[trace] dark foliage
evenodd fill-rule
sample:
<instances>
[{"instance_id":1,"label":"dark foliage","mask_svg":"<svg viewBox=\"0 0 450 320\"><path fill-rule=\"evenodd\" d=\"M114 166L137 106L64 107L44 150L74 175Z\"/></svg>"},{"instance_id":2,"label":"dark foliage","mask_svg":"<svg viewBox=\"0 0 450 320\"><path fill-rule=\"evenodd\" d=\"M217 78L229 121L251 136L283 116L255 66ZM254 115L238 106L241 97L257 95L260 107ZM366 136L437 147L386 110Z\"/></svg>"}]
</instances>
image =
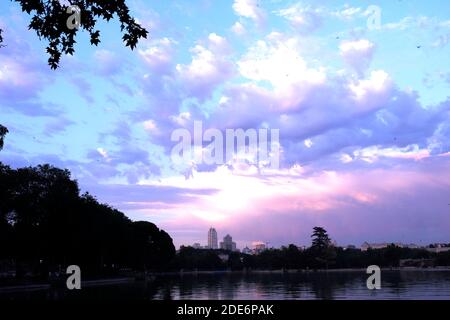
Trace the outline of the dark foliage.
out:
<instances>
[{"instance_id":1,"label":"dark foliage","mask_svg":"<svg viewBox=\"0 0 450 320\"><path fill-rule=\"evenodd\" d=\"M35 31L39 39L45 39L48 43L47 52L50 56L48 62L52 69L57 69L62 54L73 54L76 41L76 35L79 30L84 30L88 32L90 36L90 41L92 45L97 45L100 41L100 32L96 27L99 18L108 22L116 16L120 24L120 28L123 33L122 39L127 47L134 49L140 39L147 37L148 31L138 24L130 14L129 9L124 0L70 0L70 4L80 8L81 16L79 29L75 28L71 29L67 27L67 22L72 13L67 13L67 6L61 4L59 0L11 0L19 3L23 12L25 12L31 16L29 25L29 29ZM0 45L3 40L0 29Z\"/></svg>"},{"instance_id":2,"label":"dark foliage","mask_svg":"<svg viewBox=\"0 0 450 320\"><path fill-rule=\"evenodd\" d=\"M353 268L364 269L371 265L377 265L383 268L399 267L401 259L418 261L431 260L437 266L450 266L450 251L436 254L423 249L402 248L392 245L382 249L370 249L366 251L336 247L329 244L329 239L324 228L313 229L319 231L318 236L325 241L318 241L323 244L328 243L326 246L317 246L318 242L314 241L312 246L306 249L302 249L292 244L286 247L266 250L257 255L250 255L220 250L195 249L191 247L182 247L170 267L177 270L183 269L188 270L240 270L244 269L251 270L309 270L324 269L330 266L336 269L348 269ZM218 254L228 254L228 261L221 261Z\"/></svg>"},{"instance_id":3,"label":"dark foliage","mask_svg":"<svg viewBox=\"0 0 450 320\"><path fill-rule=\"evenodd\" d=\"M423 249L417 249L401 248L393 245L383 249L362 251L358 249L346 249L333 247L334 253L334 259L333 268L343 269L350 268L366 268L371 265L377 265L383 268L390 267L398 267L400 259L436 259L436 265L446 266L450 265L450 252L437 254L431 253ZM267 250L258 255L244 257L244 267L255 269L315 269L327 267L322 264L317 264L317 257L318 252L311 247L305 250L301 250L293 245L279 249L273 249Z\"/></svg>"},{"instance_id":4,"label":"dark foliage","mask_svg":"<svg viewBox=\"0 0 450 320\"><path fill-rule=\"evenodd\" d=\"M138 270L159 269L168 264L175 254L175 249L169 235L150 222L132 222L121 212L97 201L93 196L86 194L80 196L77 182L71 179L69 171L45 165L14 170L0 163L0 260L15 261L17 275L20 276L26 271L33 274L47 275L49 271L56 271L70 264L79 265L85 274L104 274L108 271L130 268Z\"/></svg>"},{"instance_id":5,"label":"dark foliage","mask_svg":"<svg viewBox=\"0 0 450 320\"><path fill-rule=\"evenodd\" d=\"M3 45L3 36L2 35L3 31L4 30L0 29L0 48L4 47L6 45Z\"/></svg>"},{"instance_id":6,"label":"dark foliage","mask_svg":"<svg viewBox=\"0 0 450 320\"><path fill-rule=\"evenodd\" d=\"M320 227L314 227L313 230L313 234L311 235L312 241L312 248L319 250L322 250L326 248L330 245L330 241L331 242L326 230L324 228Z\"/></svg>"},{"instance_id":7,"label":"dark foliage","mask_svg":"<svg viewBox=\"0 0 450 320\"><path fill-rule=\"evenodd\" d=\"M328 235L327 231L321 227L314 227L312 236L311 234L312 241L312 245L309 250L313 258L312 261L309 261L313 268L319 268L323 267L328 268L329 265L334 263L334 259L336 258L336 252L335 248L331 244L331 240Z\"/></svg>"},{"instance_id":8,"label":"dark foliage","mask_svg":"<svg viewBox=\"0 0 450 320\"><path fill-rule=\"evenodd\" d=\"M0 124L0 150L2 150L4 143L4 138L7 133L8 133L8 129ZM0 38L1 40L1 36Z\"/></svg>"},{"instance_id":9,"label":"dark foliage","mask_svg":"<svg viewBox=\"0 0 450 320\"><path fill-rule=\"evenodd\" d=\"M444 252L437 255L436 264L442 266L450 266L450 251L446 251L448 252Z\"/></svg>"},{"instance_id":10,"label":"dark foliage","mask_svg":"<svg viewBox=\"0 0 450 320\"><path fill-rule=\"evenodd\" d=\"M172 265L172 268L178 270L184 269L187 270L222 270L226 268L225 264L221 260L218 255L218 250L198 250L191 247L181 247Z\"/></svg>"}]
</instances>

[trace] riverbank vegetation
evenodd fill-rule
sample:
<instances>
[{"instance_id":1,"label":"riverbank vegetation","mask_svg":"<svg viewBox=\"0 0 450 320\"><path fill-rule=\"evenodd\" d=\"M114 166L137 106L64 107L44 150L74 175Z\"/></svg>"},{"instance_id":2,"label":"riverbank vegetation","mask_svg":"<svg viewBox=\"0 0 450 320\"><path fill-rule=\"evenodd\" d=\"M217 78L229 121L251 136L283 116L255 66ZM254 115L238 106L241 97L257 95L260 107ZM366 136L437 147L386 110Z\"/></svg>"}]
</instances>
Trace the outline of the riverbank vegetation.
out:
<instances>
[{"instance_id":1,"label":"riverbank vegetation","mask_svg":"<svg viewBox=\"0 0 450 320\"><path fill-rule=\"evenodd\" d=\"M450 251L438 253L433 253L423 249L402 248L392 244L382 249L369 249L365 251L358 249L337 247L332 244L326 230L320 227L315 227L312 234L312 245L308 248L300 248L292 244L278 249L273 248L265 250L257 255L250 255L234 252L225 252L221 250L215 250L195 249L191 247L181 247L171 267L175 270L181 269L186 270L298 270L339 269L364 269L371 265L377 265L383 268L396 268L402 266L402 261L410 262L412 266L417 265L423 268L437 266L450 266Z\"/></svg>"}]
</instances>

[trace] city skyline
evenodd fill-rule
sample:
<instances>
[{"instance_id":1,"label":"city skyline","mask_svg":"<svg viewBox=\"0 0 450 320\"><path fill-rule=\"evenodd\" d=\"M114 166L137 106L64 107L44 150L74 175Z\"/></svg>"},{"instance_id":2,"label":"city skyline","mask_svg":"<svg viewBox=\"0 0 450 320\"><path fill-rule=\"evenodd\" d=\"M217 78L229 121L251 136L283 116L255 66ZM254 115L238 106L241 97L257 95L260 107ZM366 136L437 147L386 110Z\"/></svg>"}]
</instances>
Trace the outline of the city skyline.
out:
<instances>
[{"instance_id":1,"label":"city skyline","mask_svg":"<svg viewBox=\"0 0 450 320\"><path fill-rule=\"evenodd\" d=\"M190 244L182 244L179 246L191 246L197 249L215 249L213 250L221 249L231 251L238 251L243 252L244 249L249 249L253 252L259 252L269 248L280 248L284 246L294 245L300 248L307 248L312 244L287 243L274 247L269 246L270 242L266 242L255 240L240 247L233 240L230 234L226 233L222 242L218 246L218 233L215 227L209 227L206 244L208 245L202 246L201 241ZM409 242L391 242L387 241L381 242L375 242L365 241L359 245L350 243L344 244L336 242L337 241L330 237L330 241L335 247L350 248L357 248L365 251L369 248L377 249L384 248L390 245L414 249L421 248L436 248L435 252L440 252L439 248L446 248L441 251L450 251L450 242L434 243L420 244ZM228 242L228 246L223 244Z\"/></svg>"},{"instance_id":2,"label":"city skyline","mask_svg":"<svg viewBox=\"0 0 450 320\"><path fill-rule=\"evenodd\" d=\"M217 231L213 228L211 227L208 232L207 247L211 249L218 249L218 236Z\"/></svg>"},{"instance_id":3,"label":"city skyline","mask_svg":"<svg viewBox=\"0 0 450 320\"><path fill-rule=\"evenodd\" d=\"M123 45L118 20L98 23L102 42L92 47L88 33L79 31L74 56L62 55L59 69L51 70L47 63L46 45L28 28L30 17L15 0L0 3L0 25L3 41L0 51L0 124L9 129L0 158L3 164L16 168L47 163L70 171L82 190L118 209L135 221L143 220L152 222L169 233L177 246L202 240L211 225L233 236L238 247L242 248L256 239L269 240L272 247L292 243L308 244L313 226L323 226L338 243L395 242L424 244L446 242L450 228L450 34L449 3L440 1L376 1L370 4L359 1L259 1L255 0L150 2L129 0L130 14L150 32L133 51ZM173 133L181 129L203 144L204 149L193 148L192 154L208 151L204 138L194 134L194 123L202 123L203 132L217 130L225 139L227 130L268 130L279 133L279 167L262 172L250 161L229 161L224 164L187 162L180 165L172 161ZM379 22L373 10L379 8Z\"/></svg>"}]
</instances>

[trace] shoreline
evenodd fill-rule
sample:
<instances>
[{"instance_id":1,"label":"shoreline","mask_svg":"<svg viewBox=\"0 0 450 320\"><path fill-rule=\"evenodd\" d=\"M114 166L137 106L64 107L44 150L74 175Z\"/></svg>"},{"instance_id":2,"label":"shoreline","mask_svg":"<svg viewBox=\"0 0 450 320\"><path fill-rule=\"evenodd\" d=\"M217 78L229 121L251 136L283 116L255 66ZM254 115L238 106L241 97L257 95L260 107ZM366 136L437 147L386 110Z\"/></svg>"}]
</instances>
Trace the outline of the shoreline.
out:
<instances>
[{"instance_id":1,"label":"shoreline","mask_svg":"<svg viewBox=\"0 0 450 320\"><path fill-rule=\"evenodd\" d=\"M16 285L0 286L0 293L7 293L34 291L47 290L51 288L55 288L55 285L51 283L43 283L39 284L28 284ZM107 278L103 279L89 280L81 281L81 286L86 288L93 287L98 287L111 285L115 285L128 283L139 282L133 277L123 277L119 278Z\"/></svg>"},{"instance_id":2,"label":"shoreline","mask_svg":"<svg viewBox=\"0 0 450 320\"><path fill-rule=\"evenodd\" d=\"M255 269L251 270L204 270L194 271L190 270L186 271L158 272L149 273L150 276L160 276L183 275L187 275L230 274L287 274L310 273L333 273L356 272L361 272L366 273L367 269L365 268L348 268L344 269L292 269L260 270ZM424 268L416 267L401 267L385 268L381 268L381 271L422 271L429 272L450 271L450 267L443 267Z\"/></svg>"}]
</instances>

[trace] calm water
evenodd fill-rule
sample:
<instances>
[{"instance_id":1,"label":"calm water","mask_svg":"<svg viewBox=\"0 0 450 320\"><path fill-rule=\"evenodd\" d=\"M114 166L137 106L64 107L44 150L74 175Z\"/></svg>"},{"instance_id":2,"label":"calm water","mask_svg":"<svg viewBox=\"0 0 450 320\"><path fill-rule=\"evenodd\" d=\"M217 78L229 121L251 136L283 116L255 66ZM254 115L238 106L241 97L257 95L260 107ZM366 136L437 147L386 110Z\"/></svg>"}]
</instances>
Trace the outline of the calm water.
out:
<instances>
[{"instance_id":1,"label":"calm water","mask_svg":"<svg viewBox=\"0 0 450 320\"><path fill-rule=\"evenodd\" d=\"M304 299L442 299L450 300L450 271L382 271L382 289L377 291L371 291L367 289L366 284L367 275L363 272L348 272L277 274L207 274L176 276L161 276L152 282L135 282L117 285L110 285L95 287L86 287L77 292L69 292L61 289L41 290L17 293L0 293L0 299L97 299L238 299L254 299L258 300L273 299L281 300Z\"/></svg>"}]
</instances>

